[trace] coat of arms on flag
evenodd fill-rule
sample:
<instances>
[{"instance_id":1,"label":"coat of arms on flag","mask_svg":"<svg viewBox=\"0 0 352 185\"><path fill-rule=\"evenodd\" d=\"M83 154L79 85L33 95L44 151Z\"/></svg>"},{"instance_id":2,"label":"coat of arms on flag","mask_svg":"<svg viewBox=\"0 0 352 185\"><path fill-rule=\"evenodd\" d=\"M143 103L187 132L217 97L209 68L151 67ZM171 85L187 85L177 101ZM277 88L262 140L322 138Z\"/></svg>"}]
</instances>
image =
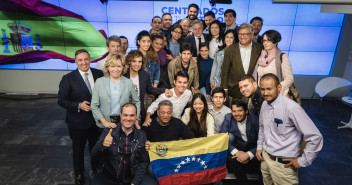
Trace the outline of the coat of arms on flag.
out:
<instances>
[{"instance_id":1,"label":"coat of arms on flag","mask_svg":"<svg viewBox=\"0 0 352 185\"><path fill-rule=\"evenodd\" d=\"M226 177L226 163L229 137L228 134L220 134L215 136L199 138L184 140L164 142L151 142L149 154L152 168L155 175L161 185L171 185L204 184L219 181Z\"/></svg>"}]
</instances>

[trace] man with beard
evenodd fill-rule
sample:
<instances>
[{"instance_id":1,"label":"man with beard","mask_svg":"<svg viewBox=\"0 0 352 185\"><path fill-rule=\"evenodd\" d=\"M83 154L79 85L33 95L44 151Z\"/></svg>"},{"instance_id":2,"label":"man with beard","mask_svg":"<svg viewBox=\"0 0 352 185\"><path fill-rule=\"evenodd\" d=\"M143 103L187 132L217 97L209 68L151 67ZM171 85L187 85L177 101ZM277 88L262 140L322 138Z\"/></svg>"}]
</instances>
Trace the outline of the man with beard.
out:
<instances>
[{"instance_id":1,"label":"man with beard","mask_svg":"<svg viewBox=\"0 0 352 185\"><path fill-rule=\"evenodd\" d=\"M254 36L252 40L255 42L262 44L263 43L263 39L259 34L262 28L263 24L263 19L260 17L255 17L251 19L250 24L254 25L253 26L254 32Z\"/></svg>"}]
</instances>

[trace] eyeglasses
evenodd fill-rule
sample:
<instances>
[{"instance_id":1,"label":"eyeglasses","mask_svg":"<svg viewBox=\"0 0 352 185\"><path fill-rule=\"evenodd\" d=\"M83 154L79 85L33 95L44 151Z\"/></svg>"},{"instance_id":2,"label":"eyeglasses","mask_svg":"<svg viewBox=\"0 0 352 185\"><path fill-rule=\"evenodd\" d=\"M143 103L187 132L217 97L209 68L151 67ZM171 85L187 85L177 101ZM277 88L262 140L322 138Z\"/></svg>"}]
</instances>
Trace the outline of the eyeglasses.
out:
<instances>
[{"instance_id":1,"label":"eyeglasses","mask_svg":"<svg viewBox=\"0 0 352 185\"><path fill-rule=\"evenodd\" d=\"M251 33L239 33L238 36L247 36L251 35Z\"/></svg>"}]
</instances>

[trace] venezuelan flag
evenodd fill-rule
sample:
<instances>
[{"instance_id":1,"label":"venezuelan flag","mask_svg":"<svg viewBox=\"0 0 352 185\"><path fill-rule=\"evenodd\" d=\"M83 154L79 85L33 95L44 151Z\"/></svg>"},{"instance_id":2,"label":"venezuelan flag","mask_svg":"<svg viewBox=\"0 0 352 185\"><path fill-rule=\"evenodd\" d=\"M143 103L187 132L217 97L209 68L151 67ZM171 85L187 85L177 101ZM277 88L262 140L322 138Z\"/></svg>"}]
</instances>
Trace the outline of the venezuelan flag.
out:
<instances>
[{"instance_id":1,"label":"venezuelan flag","mask_svg":"<svg viewBox=\"0 0 352 185\"><path fill-rule=\"evenodd\" d=\"M204 184L219 181L226 177L226 162L229 138L228 134L220 134L215 136L200 138L184 140L164 142L151 142L149 154L153 172L161 185L184 185L191 184L195 185L200 184Z\"/></svg>"}]
</instances>

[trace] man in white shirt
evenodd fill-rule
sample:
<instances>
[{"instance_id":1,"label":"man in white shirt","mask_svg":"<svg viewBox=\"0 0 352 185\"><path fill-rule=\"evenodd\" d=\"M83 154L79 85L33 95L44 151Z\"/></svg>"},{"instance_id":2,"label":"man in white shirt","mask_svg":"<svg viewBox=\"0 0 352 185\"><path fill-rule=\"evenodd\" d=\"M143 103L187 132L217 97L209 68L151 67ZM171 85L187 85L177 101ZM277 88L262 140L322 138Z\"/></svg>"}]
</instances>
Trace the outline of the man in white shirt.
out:
<instances>
[{"instance_id":1,"label":"man in white shirt","mask_svg":"<svg viewBox=\"0 0 352 185\"><path fill-rule=\"evenodd\" d=\"M118 54L120 52L121 46L121 41L119 37L114 35L108 38L106 42L106 47L108 51L108 54ZM97 62L96 67L96 69L102 70L104 72L105 72L104 69L103 70L107 58L106 56L105 58Z\"/></svg>"},{"instance_id":2,"label":"man in white shirt","mask_svg":"<svg viewBox=\"0 0 352 185\"><path fill-rule=\"evenodd\" d=\"M190 43L192 46L192 57L196 57L193 59L195 60L199 53L199 47L202 42L208 43L208 41L207 34L203 34L203 24L201 20L195 20L192 25L193 30L193 34L186 37L185 37L184 41Z\"/></svg>"},{"instance_id":3,"label":"man in white shirt","mask_svg":"<svg viewBox=\"0 0 352 185\"><path fill-rule=\"evenodd\" d=\"M180 71L176 73L174 80L175 87L170 91L174 92L172 96L168 98L165 93L161 94L149 107L147 110L147 115L144 123L143 126L149 126L151 121L151 115L153 115L158 108L159 103L163 100L168 100L172 102L173 106L173 111L172 116L176 118L181 119L181 114L186 106L191 100L192 98L192 93L191 91L187 89L188 81L188 74L182 71Z\"/></svg>"}]
</instances>

